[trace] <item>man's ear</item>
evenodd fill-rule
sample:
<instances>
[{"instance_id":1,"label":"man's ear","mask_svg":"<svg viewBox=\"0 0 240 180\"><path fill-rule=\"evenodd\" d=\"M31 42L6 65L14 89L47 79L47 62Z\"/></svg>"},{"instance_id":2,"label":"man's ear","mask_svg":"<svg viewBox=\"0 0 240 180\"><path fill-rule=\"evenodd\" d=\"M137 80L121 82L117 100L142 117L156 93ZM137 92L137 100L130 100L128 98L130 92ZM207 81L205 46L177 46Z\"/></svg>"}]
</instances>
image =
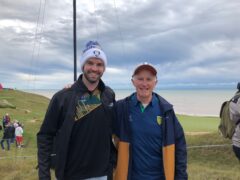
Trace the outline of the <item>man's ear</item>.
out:
<instances>
[{"instance_id":1,"label":"man's ear","mask_svg":"<svg viewBox=\"0 0 240 180\"><path fill-rule=\"evenodd\" d=\"M131 81L134 86L134 81L132 77L131 80Z\"/></svg>"},{"instance_id":2,"label":"man's ear","mask_svg":"<svg viewBox=\"0 0 240 180\"><path fill-rule=\"evenodd\" d=\"M134 87L136 87L135 82L133 77L131 80Z\"/></svg>"}]
</instances>

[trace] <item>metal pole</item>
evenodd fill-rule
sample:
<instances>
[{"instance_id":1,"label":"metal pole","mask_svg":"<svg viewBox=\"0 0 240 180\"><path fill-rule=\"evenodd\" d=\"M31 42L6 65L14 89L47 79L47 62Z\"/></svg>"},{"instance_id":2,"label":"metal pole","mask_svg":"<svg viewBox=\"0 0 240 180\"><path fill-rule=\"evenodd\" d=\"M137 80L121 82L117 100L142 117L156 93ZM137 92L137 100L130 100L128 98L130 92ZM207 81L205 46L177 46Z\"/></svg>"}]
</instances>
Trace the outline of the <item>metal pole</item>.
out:
<instances>
[{"instance_id":1,"label":"metal pole","mask_svg":"<svg viewBox=\"0 0 240 180\"><path fill-rule=\"evenodd\" d=\"M76 0L73 0L73 37L74 53L74 81L78 80L77 79L77 50L76 52L77 48L77 43L76 38L77 40L76 29Z\"/></svg>"}]
</instances>

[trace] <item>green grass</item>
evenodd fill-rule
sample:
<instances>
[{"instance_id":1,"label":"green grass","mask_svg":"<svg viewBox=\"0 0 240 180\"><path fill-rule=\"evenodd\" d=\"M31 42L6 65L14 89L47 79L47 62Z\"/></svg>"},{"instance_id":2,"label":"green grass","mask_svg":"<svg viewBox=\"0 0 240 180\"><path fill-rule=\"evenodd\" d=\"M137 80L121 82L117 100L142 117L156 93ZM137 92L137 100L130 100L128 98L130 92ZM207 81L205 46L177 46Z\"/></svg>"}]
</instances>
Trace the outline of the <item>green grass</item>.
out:
<instances>
[{"instance_id":1,"label":"green grass","mask_svg":"<svg viewBox=\"0 0 240 180\"><path fill-rule=\"evenodd\" d=\"M221 147L211 147L207 148L203 147L199 148L193 148L193 146L227 144L231 144L231 140L224 139L218 134L217 130L219 119L212 117L200 117L177 115L186 133L187 132L195 132L195 135L186 135L187 144L189 148L188 151L188 169L189 179L198 180L240 180L240 164L233 154L231 146L229 145ZM12 104L17 106L16 110L7 108L0 109L0 116L2 116L6 113L9 113L12 119L16 119L24 124L24 141L28 143L27 147L22 149L17 149L13 144L10 151L0 151L0 169L1 179L6 180L34 180L38 179L36 167L37 161L36 134L38 131L44 117L49 100L42 96L32 94L14 90L7 91L0 91L0 99L6 99ZM198 134L198 132L208 132L208 134ZM27 156L24 159L23 156Z\"/></svg>"},{"instance_id":2,"label":"green grass","mask_svg":"<svg viewBox=\"0 0 240 180\"><path fill-rule=\"evenodd\" d=\"M0 97L0 99L7 99L5 100L9 99L13 99L13 97L2 96L4 97Z\"/></svg>"},{"instance_id":3,"label":"green grass","mask_svg":"<svg viewBox=\"0 0 240 180\"><path fill-rule=\"evenodd\" d=\"M185 132L213 132L217 131L218 126L220 119L217 117L204 117L192 116L182 115L178 115L179 120L181 123L183 127Z\"/></svg>"},{"instance_id":4,"label":"green grass","mask_svg":"<svg viewBox=\"0 0 240 180\"><path fill-rule=\"evenodd\" d=\"M4 90L0 92L0 99L7 99L11 104L16 105L17 109L4 108L0 108L1 124L2 122L2 117L7 113L9 113L12 121L15 119L24 124L24 141L28 147L20 149L15 148L15 144L11 145L10 151L2 151L0 148L0 169L1 179L6 180L37 180L37 171L35 168L37 164L37 160L36 153L37 155L36 135L42 122L43 118L45 114L49 99L42 96L23 92L15 90ZM2 131L0 131L1 135L2 138ZM28 156L24 158L23 156Z\"/></svg>"},{"instance_id":5,"label":"green grass","mask_svg":"<svg viewBox=\"0 0 240 180\"><path fill-rule=\"evenodd\" d=\"M212 147L192 148L190 147L205 145L216 145L231 144L231 140L224 139L216 132L214 133L197 136L186 136L188 147L189 147L188 152L188 165L189 179L194 179L199 180L206 179L230 179L235 180L240 179L240 163L234 155L231 145L228 145L220 147Z\"/></svg>"}]
</instances>

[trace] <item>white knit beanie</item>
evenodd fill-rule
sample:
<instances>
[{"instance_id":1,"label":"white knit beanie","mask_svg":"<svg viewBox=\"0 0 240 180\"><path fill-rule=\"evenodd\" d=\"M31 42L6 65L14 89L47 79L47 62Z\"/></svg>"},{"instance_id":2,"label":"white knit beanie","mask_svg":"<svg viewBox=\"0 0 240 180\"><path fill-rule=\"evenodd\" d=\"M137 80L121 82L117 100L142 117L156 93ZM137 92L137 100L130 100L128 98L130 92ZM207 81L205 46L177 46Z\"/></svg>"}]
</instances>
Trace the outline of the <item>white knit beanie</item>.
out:
<instances>
[{"instance_id":1,"label":"white knit beanie","mask_svg":"<svg viewBox=\"0 0 240 180\"><path fill-rule=\"evenodd\" d=\"M86 44L86 48L83 51L81 56L80 57L81 70L83 70L83 67L86 62L89 58L98 58L102 60L104 64L105 68L107 64L107 58L105 54L101 48L100 44L96 41L90 41Z\"/></svg>"}]
</instances>

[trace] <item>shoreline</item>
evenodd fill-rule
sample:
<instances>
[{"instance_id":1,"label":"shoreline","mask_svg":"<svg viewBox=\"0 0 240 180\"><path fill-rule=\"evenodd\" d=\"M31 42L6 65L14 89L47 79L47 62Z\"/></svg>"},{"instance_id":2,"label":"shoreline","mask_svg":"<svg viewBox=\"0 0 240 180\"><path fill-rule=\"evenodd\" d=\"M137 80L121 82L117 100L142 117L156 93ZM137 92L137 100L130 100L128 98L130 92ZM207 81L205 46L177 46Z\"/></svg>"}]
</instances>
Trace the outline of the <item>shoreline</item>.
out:
<instances>
[{"instance_id":1,"label":"shoreline","mask_svg":"<svg viewBox=\"0 0 240 180\"><path fill-rule=\"evenodd\" d=\"M213 112L214 112L212 108L211 112L207 109L205 109L206 107L198 107L196 106L202 106L202 104L198 103L200 104L194 103L196 104L192 104L189 102L184 104L185 101L184 96L185 95L181 95L183 98L181 101L176 101L176 99L171 97L167 97L166 99L170 99L170 101L174 106L175 113L178 115L192 116L199 117L219 117L219 112L216 112L217 111L216 109L219 109L220 112L220 104L215 105L215 111L216 113L210 113ZM52 97L58 90L50 90L52 91L45 90L39 91L41 90L23 90L24 92L31 93L43 96L47 98L51 99ZM117 100L122 99L122 98L127 96L129 93L125 91L122 94L121 91L117 91L116 94L116 98ZM200 109L200 111L196 113L196 109ZM166 96L168 95L164 95L164 97ZM194 106L195 108L192 107ZM185 112L188 111L190 112ZM184 107L186 108L183 108Z\"/></svg>"}]
</instances>

